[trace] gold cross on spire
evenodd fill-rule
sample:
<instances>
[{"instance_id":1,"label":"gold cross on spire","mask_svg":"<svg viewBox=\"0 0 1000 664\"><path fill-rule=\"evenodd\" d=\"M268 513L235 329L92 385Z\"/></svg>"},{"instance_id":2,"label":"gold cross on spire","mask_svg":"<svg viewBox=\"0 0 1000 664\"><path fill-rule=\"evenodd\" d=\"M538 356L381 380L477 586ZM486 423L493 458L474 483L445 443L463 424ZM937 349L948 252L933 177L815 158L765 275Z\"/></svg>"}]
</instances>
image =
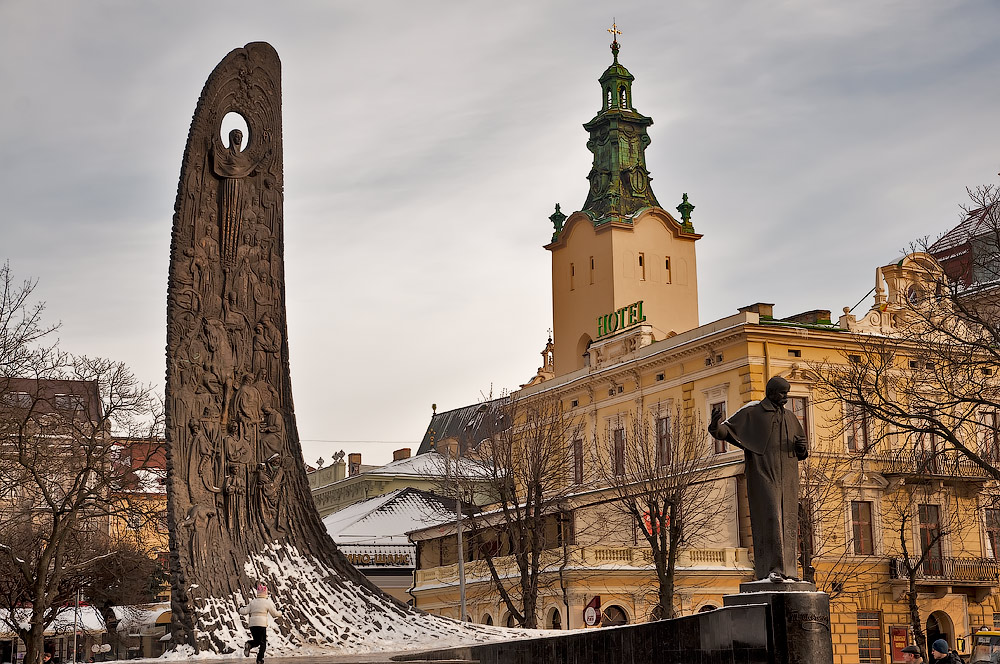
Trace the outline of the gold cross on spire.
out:
<instances>
[{"instance_id":1,"label":"gold cross on spire","mask_svg":"<svg viewBox=\"0 0 1000 664\"><path fill-rule=\"evenodd\" d=\"M614 17L613 19L613 27L607 30L613 37L613 41L617 43L617 35L621 35L622 33L617 27Z\"/></svg>"}]
</instances>

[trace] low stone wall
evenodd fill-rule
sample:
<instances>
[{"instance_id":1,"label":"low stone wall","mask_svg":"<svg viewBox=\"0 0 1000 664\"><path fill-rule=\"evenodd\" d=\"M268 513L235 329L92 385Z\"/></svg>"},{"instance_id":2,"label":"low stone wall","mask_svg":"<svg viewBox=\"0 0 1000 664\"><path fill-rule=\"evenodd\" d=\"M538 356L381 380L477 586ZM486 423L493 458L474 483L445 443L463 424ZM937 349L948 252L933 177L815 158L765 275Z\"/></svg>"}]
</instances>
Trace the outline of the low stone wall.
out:
<instances>
[{"instance_id":1,"label":"low stone wall","mask_svg":"<svg viewBox=\"0 0 1000 664\"><path fill-rule=\"evenodd\" d=\"M432 651L392 658L404 661L437 660L475 660L485 664L771 664L774 645L769 642L768 635L772 633L768 607L762 603L723 608L682 618L618 627L586 630L546 637Z\"/></svg>"}]
</instances>

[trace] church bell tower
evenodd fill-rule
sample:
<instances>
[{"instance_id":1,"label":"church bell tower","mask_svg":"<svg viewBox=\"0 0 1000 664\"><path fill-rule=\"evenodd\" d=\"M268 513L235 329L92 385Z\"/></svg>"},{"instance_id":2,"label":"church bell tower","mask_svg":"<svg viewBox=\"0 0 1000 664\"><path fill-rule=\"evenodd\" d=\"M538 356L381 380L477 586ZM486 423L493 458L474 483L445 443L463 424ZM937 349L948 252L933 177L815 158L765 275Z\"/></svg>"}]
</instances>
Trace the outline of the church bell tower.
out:
<instances>
[{"instance_id":1,"label":"church bell tower","mask_svg":"<svg viewBox=\"0 0 1000 664\"><path fill-rule=\"evenodd\" d=\"M654 122L634 109L632 92L633 76L618 60L617 26L611 29L613 62L599 79L602 105L596 116L584 125L590 136L586 146L593 154L588 193L582 209L565 218L558 205L550 220L555 228L551 243L545 246L552 254L554 372L556 376L587 368L596 368L653 342L698 326L695 241L700 238L691 222L692 205L685 194L678 209L680 221L660 206L652 189L644 151L651 142L646 129Z\"/></svg>"}]
</instances>

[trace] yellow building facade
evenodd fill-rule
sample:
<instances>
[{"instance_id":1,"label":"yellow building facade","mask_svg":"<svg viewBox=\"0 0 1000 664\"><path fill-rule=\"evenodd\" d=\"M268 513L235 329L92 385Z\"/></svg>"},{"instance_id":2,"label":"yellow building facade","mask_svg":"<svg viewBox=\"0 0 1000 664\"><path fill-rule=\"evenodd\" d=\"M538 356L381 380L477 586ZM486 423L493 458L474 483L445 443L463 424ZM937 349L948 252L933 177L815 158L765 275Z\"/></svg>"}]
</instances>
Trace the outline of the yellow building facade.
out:
<instances>
[{"instance_id":1,"label":"yellow building facade","mask_svg":"<svg viewBox=\"0 0 1000 664\"><path fill-rule=\"evenodd\" d=\"M679 616L722 607L722 598L753 577L753 552L741 452L703 433L714 412L730 413L763 396L768 377L783 376L791 385L789 405L807 432L811 458L801 465L802 540L818 587L830 594L835 657L839 664L901 661L899 649L911 641L906 558L912 559L930 550L915 572L918 617L927 634L946 638L953 647L981 627L1000 622L996 555L1000 537L1000 515L992 498L998 491L983 471L948 452L934 451L941 462L929 467L918 463L933 442L895 434L876 436L869 421L819 387L818 370L855 361L873 336L890 335L901 320L893 314L927 265L925 257L916 255L877 271L890 288L877 289L871 311L858 318L846 312L834 322L829 311L815 310L778 320L771 304L749 304L730 317L699 325L693 208L685 194L676 217L655 202L644 165L645 129L652 121L633 110L630 74L617 61L617 44L613 44L614 62L601 78L603 110L587 125L595 158L586 208L565 218L557 208L551 244L553 291L553 363L514 395L522 401L553 400L576 433L561 443L568 492L553 521L540 580L539 625L549 628L582 628L585 609L599 596L605 624L644 622L656 617L657 589L649 549L636 529L611 516L617 509L605 470L638 422L683 420L688 436L700 436L700 480L712 486L711 513L698 532L687 533L678 559L674 608ZM460 619L456 527L447 524L411 533L419 552L412 593L417 608ZM481 548L472 540L465 543L466 620L508 625L510 615L496 593ZM501 551L492 557L503 578L516 579L512 558ZM973 442L983 435L972 423L967 434ZM903 355L899 370L910 370Z\"/></svg>"}]
</instances>

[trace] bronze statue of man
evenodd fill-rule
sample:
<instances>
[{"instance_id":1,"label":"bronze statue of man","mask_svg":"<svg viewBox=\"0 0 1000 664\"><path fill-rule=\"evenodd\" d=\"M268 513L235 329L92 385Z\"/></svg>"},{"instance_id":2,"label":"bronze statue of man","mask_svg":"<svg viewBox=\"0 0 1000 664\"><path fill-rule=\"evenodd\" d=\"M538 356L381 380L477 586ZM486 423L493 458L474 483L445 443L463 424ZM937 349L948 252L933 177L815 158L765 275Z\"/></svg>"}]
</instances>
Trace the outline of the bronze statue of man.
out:
<instances>
[{"instance_id":1,"label":"bronze statue of man","mask_svg":"<svg viewBox=\"0 0 1000 664\"><path fill-rule=\"evenodd\" d=\"M721 412L714 415L708 429L715 438L727 441L744 450L747 487L754 552L755 578L778 582L797 578L798 491L799 485L798 462L808 457L808 445L802 426L792 412L785 410L790 384L784 379L776 375L767 382L764 400L748 404L721 423Z\"/></svg>"}]
</instances>

